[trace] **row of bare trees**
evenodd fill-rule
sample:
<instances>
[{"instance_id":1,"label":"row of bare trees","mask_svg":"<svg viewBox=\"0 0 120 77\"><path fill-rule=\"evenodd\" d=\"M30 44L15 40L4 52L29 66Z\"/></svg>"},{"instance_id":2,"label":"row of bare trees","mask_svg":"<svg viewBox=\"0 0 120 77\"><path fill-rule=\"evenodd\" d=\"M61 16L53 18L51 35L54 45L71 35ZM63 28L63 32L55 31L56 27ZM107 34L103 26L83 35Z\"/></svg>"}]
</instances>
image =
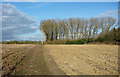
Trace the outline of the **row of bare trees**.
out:
<instances>
[{"instance_id":1,"label":"row of bare trees","mask_svg":"<svg viewBox=\"0 0 120 77\"><path fill-rule=\"evenodd\" d=\"M50 40L51 41L59 39L82 39L93 38L97 38L98 34L101 32L105 32L110 30L116 26L117 25L117 21L114 18L110 17L103 17L105 18L101 17L103 18L93 18L89 19L79 18L72 18L61 20L49 19L45 20L41 20L40 25L40 30L42 30L43 31L46 38L46 41Z\"/></svg>"}]
</instances>

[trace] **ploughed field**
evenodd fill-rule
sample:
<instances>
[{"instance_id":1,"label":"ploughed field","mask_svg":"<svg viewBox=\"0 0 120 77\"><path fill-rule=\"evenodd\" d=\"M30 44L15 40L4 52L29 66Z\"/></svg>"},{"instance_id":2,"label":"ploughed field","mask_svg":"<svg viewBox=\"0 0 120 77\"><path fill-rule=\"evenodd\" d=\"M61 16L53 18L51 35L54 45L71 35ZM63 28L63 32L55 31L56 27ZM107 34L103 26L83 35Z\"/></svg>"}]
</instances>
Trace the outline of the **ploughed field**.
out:
<instances>
[{"instance_id":1,"label":"ploughed field","mask_svg":"<svg viewBox=\"0 0 120 77\"><path fill-rule=\"evenodd\" d=\"M46 45L28 44L2 44L2 75L24 75L118 75L118 45L78 45Z\"/></svg>"},{"instance_id":2,"label":"ploughed field","mask_svg":"<svg viewBox=\"0 0 120 77\"><path fill-rule=\"evenodd\" d=\"M23 44L21 45L14 44L12 45L13 44L7 45L8 44L3 44L2 47L2 75L7 75L11 73L16 71L16 66L20 64L23 59L24 61L25 56L30 52L31 52L31 48L32 49L36 46L34 45L26 45L28 44L24 45Z\"/></svg>"}]
</instances>

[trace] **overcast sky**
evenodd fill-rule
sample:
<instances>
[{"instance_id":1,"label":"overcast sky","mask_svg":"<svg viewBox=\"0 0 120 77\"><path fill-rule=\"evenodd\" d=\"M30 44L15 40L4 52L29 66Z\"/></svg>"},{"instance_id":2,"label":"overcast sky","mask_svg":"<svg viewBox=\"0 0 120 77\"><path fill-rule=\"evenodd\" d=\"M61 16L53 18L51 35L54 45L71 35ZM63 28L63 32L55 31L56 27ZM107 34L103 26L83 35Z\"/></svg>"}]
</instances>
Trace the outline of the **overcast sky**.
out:
<instances>
[{"instance_id":1,"label":"overcast sky","mask_svg":"<svg viewBox=\"0 0 120 77\"><path fill-rule=\"evenodd\" d=\"M40 20L43 19L50 19L54 18L54 19L58 18L65 19L63 18L76 17L82 17L87 18L103 16L109 16L113 17L117 19L118 15L118 3L116 2L84 2L86 3L80 2L45 2L6 2L9 0L4 0L1 5L2 7L2 40L6 41L11 40L40 40L42 39L41 35L41 31L39 29ZM117 1L119 0L115 0Z\"/></svg>"}]
</instances>

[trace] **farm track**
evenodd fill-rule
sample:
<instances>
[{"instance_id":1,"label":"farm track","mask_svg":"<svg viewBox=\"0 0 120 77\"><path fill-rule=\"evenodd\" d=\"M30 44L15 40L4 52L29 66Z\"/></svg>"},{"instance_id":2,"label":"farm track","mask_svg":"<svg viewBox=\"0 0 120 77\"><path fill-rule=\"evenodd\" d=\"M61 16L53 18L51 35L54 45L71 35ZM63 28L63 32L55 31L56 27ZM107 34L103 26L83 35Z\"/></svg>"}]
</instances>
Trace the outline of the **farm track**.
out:
<instances>
[{"instance_id":1,"label":"farm track","mask_svg":"<svg viewBox=\"0 0 120 77\"><path fill-rule=\"evenodd\" d=\"M38 45L34 45L30 46L25 46L24 48L24 46L21 48L10 48L7 50L3 49L4 51L2 59L3 64L2 68L3 72L2 75L59 75L64 74L64 72L58 68L56 64L53 60L51 56L48 54L48 50L45 50L44 46Z\"/></svg>"},{"instance_id":2,"label":"farm track","mask_svg":"<svg viewBox=\"0 0 120 77\"><path fill-rule=\"evenodd\" d=\"M52 75L55 74L53 75L57 74L56 75L60 74L64 74L65 73L58 68L53 60L47 52L49 52L44 50L44 46L37 45L34 50L33 52L29 53L25 59L22 63L22 66L20 66L17 68L23 71L22 73L18 73L18 74L29 75Z\"/></svg>"}]
</instances>

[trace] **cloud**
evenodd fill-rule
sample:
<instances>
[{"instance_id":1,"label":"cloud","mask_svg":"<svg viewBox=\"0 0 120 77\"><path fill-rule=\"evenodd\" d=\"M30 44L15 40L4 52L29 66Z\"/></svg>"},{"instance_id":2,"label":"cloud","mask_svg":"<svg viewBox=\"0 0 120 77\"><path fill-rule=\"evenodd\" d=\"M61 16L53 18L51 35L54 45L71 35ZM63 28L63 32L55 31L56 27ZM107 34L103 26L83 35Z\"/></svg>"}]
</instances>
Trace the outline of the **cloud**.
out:
<instances>
[{"instance_id":1,"label":"cloud","mask_svg":"<svg viewBox=\"0 0 120 77\"><path fill-rule=\"evenodd\" d=\"M25 40L30 40L35 41L33 40L37 41L42 40L42 32L40 31L36 31L35 33L23 34L22 34L19 36L17 37L22 37L24 41ZM43 35L43 37L44 37L44 36Z\"/></svg>"},{"instance_id":2,"label":"cloud","mask_svg":"<svg viewBox=\"0 0 120 77\"><path fill-rule=\"evenodd\" d=\"M119 0L2 0L2 2L119 2Z\"/></svg>"},{"instance_id":3,"label":"cloud","mask_svg":"<svg viewBox=\"0 0 120 77\"><path fill-rule=\"evenodd\" d=\"M2 6L2 40L17 40L15 39L20 40L22 40L22 38L18 38L19 35L23 34L32 33L37 31L37 29L35 28L37 24L38 23L34 20L33 19L32 17L24 13L19 11L16 7L8 3L9 4L1 4Z\"/></svg>"},{"instance_id":4,"label":"cloud","mask_svg":"<svg viewBox=\"0 0 120 77\"><path fill-rule=\"evenodd\" d=\"M111 10L113 11L108 11L99 15L98 17L112 17L116 19L118 19L118 10Z\"/></svg>"}]
</instances>

